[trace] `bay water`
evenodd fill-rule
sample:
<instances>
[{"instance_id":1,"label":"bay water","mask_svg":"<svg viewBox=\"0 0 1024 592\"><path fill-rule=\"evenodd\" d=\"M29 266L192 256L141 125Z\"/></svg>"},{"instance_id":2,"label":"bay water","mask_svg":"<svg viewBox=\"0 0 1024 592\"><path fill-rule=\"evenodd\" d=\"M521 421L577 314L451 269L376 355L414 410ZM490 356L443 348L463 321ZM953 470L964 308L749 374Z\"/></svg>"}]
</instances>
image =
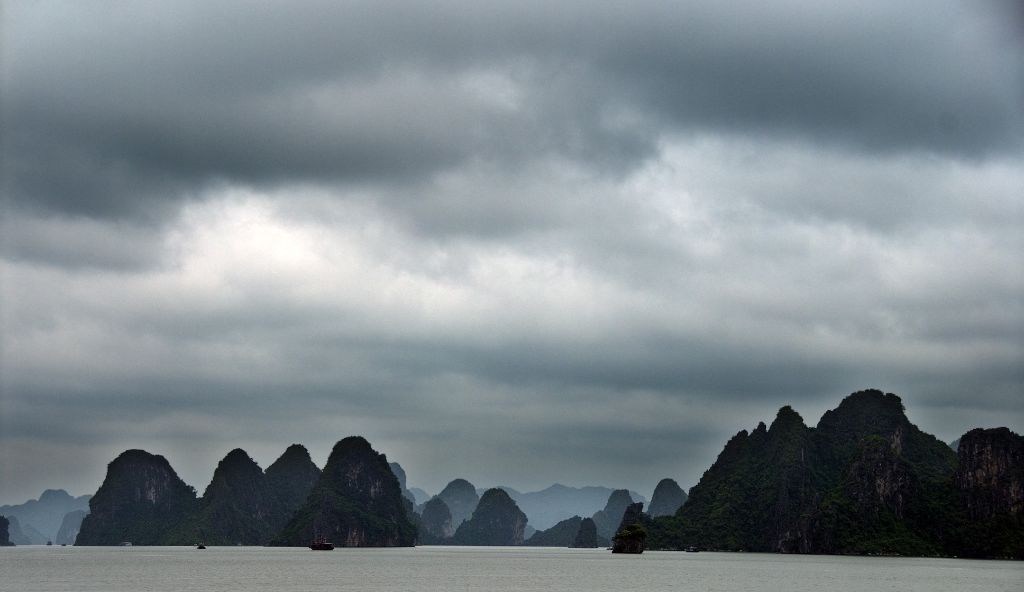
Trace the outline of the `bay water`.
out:
<instances>
[{"instance_id":1,"label":"bay water","mask_svg":"<svg viewBox=\"0 0 1024 592\"><path fill-rule=\"evenodd\" d=\"M0 591L23 592L299 592L344 591L474 592L539 591L550 592L697 591L876 592L881 591L976 592L1024 591L1024 562L949 559L778 555L774 554L649 552L639 555L615 555L603 549L432 547L372 549L341 549L319 553L302 548L213 547L203 550L185 547L28 547L0 548Z\"/></svg>"}]
</instances>

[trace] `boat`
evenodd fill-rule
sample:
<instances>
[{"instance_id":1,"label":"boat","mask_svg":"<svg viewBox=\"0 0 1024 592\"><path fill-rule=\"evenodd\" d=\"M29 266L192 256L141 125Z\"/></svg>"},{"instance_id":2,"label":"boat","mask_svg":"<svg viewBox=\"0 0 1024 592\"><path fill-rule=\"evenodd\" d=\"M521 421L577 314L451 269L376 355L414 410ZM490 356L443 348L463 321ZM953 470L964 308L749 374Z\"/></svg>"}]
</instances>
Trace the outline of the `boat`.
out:
<instances>
[{"instance_id":1,"label":"boat","mask_svg":"<svg viewBox=\"0 0 1024 592\"><path fill-rule=\"evenodd\" d=\"M316 535L314 532L314 537L312 542L310 543L309 548L312 550L320 550L322 551L331 550L335 549L333 543L327 541L325 535Z\"/></svg>"},{"instance_id":2,"label":"boat","mask_svg":"<svg viewBox=\"0 0 1024 592\"><path fill-rule=\"evenodd\" d=\"M684 550L687 552L694 553L699 552L699 549L695 546L689 546Z\"/></svg>"},{"instance_id":3,"label":"boat","mask_svg":"<svg viewBox=\"0 0 1024 592\"><path fill-rule=\"evenodd\" d=\"M202 550L207 548L206 547L203 543L199 543L198 545L197 543L196 549Z\"/></svg>"},{"instance_id":4,"label":"boat","mask_svg":"<svg viewBox=\"0 0 1024 592\"><path fill-rule=\"evenodd\" d=\"M315 550L333 550L334 548L333 543L329 542L322 536L317 538L309 545L310 549Z\"/></svg>"}]
</instances>

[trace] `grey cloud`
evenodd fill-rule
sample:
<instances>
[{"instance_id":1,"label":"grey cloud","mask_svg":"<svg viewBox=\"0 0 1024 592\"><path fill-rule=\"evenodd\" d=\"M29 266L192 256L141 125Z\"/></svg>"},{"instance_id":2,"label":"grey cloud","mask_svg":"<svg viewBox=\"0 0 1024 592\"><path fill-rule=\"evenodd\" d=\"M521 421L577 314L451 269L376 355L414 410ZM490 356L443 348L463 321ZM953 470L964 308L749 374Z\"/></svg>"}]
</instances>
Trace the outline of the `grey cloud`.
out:
<instances>
[{"instance_id":1,"label":"grey cloud","mask_svg":"<svg viewBox=\"0 0 1024 592\"><path fill-rule=\"evenodd\" d=\"M919 150L970 156L1022 148L1024 72L1018 38L1006 29L999 3L966 7L956 3L789 6L642 3L628 6L576 4L346 3L315 3L250 10L247 5L81 6L41 3L17 4L7 18L4 100L6 192L16 203L97 216L160 216L163 201L195 197L210 183L271 184L298 181L326 183L417 183L475 161L493 162L510 171L525 163L557 156L620 175L654 154L664 134L726 131L753 136L781 134L854 149Z\"/></svg>"},{"instance_id":2,"label":"grey cloud","mask_svg":"<svg viewBox=\"0 0 1024 592\"><path fill-rule=\"evenodd\" d=\"M1021 54L1002 4L637 4L632 5L401 3L228 4L90 5L37 2L5 5L2 160L5 207L0 271L0 473L24 477L0 488L5 501L23 501L65 474L77 494L97 485L106 462L125 447L143 447L165 455L200 489L222 453L242 445L265 465L293 441L305 442L320 462L336 438L360 432L408 469L413 484L436 489L455 476L525 488L562 482L650 488L663 475L692 486L728 437L792 403L809 424L851 390L874 386L903 395L912 420L945 439L993 421L1021 430L1022 311Z\"/></svg>"}]
</instances>

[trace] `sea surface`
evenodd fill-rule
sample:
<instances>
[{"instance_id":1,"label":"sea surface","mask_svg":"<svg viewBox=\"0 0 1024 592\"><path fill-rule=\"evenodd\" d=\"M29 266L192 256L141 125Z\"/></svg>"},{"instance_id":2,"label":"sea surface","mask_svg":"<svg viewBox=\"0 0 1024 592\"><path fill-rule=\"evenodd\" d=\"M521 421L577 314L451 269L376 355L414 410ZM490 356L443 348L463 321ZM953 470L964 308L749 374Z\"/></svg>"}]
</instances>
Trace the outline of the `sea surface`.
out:
<instances>
[{"instance_id":1,"label":"sea surface","mask_svg":"<svg viewBox=\"0 0 1024 592\"><path fill-rule=\"evenodd\" d=\"M925 591L929 592L1024 591L1024 562L941 559L778 555L773 554L650 552L639 555L613 555L609 551L545 548L424 547L393 549L338 549L327 553L294 548L211 547L203 551L188 547L34 547L0 548L0 590L15 592L71 591L76 592L221 592L412 591L435 592L486 591L600 592L649 591L739 591L834 592Z\"/></svg>"}]
</instances>

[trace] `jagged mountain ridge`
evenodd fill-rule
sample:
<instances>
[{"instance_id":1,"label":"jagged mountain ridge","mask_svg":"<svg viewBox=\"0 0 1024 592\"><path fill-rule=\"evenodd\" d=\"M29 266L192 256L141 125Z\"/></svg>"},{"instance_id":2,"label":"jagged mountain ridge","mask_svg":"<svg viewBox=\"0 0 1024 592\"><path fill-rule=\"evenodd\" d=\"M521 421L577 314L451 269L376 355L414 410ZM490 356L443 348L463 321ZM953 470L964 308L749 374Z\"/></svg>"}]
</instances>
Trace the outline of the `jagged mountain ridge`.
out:
<instances>
[{"instance_id":1,"label":"jagged mountain ridge","mask_svg":"<svg viewBox=\"0 0 1024 592\"><path fill-rule=\"evenodd\" d=\"M760 423L753 432L740 431L729 442L674 516L653 519L649 544L653 548L682 548L692 545L712 549L810 553L1002 556L1024 556L1019 514L1000 513L1000 523L990 525L1003 535L996 551L977 548L968 534L971 521L963 501L969 490L956 485L958 472L969 466L975 455L962 451L959 459L948 446L909 422L898 396L870 390L851 394L835 409L825 413L815 428L808 428L798 414L787 406L781 409L769 429ZM1006 472L1022 464L1012 453L1005 453L993 473ZM1003 448L1013 449L1020 437L1008 431Z\"/></svg>"},{"instance_id":2,"label":"jagged mountain ridge","mask_svg":"<svg viewBox=\"0 0 1024 592\"><path fill-rule=\"evenodd\" d=\"M314 536L322 535L338 546L357 547L380 546L410 546L415 545L417 530L407 513L407 500L403 497L400 484L388 463L386 456L374 450L363 437L346 437L334 446L322 473L303 505L296 511L282 531L273 539L273 544L285 546L303 546Z\"/></svg>"}]
</instances>

